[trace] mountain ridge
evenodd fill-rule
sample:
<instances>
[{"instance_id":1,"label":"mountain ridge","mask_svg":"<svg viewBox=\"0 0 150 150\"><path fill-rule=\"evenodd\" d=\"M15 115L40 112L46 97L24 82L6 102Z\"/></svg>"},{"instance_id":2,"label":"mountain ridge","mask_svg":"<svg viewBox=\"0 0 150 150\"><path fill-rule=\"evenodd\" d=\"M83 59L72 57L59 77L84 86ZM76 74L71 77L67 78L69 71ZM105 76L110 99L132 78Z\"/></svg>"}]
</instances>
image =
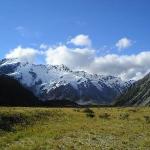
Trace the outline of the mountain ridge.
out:
<instances>
[{"instance_id":1,"label":"mountain ridge","mask_svg":"<svg viewBox=\"0 0 150 150\"><path fill-rule=\"evenodd\" d=\"M126 92L119 96L113 103L114 106L150 106L150 73L148 73L145 77L139 80L134 83L128 88Z\"/></svg>"}]
</instances>

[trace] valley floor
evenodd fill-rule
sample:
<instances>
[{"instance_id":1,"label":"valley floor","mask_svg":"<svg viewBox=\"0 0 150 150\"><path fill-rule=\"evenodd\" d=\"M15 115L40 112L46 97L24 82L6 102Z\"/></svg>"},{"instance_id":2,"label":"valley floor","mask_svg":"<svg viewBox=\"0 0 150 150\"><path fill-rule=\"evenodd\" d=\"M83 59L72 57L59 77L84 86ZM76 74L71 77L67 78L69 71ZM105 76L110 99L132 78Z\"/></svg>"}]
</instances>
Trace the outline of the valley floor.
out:
<instances>
[{"instance_id":1,"label":"valley floor","mask_svg":"<svg viewBox=\"0 0 150 150\"><path fill-rule=\"evenodd\" d=\"M92 108L88 109L84 108L38 108L4 107L0 107L0 150L62 150L122 150L126 149L131 150L150 150L150 108L97 108Z\"/></svg>"}]
</instances>

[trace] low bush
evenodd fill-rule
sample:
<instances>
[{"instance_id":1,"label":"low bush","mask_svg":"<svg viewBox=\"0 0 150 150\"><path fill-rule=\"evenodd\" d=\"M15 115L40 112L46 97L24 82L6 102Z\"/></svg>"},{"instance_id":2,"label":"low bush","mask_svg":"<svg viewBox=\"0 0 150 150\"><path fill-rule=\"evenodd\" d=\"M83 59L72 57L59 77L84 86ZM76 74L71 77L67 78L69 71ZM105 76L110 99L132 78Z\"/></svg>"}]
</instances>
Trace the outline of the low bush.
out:
<instances>
[{"instance_id":1,"label":"low bush","mask_svg":"<svg viewBox=\"0 0 150 150\"><path fill-rule=\"evenodd\" d=\"M91 118L95 117L95 114L93 113L87 113L86 116Z\"/></svg>"},{"instance_id":2,"label":"low bush","mask_svg":"<svg viewBox=\"0 0 150 150\"><path fill-rule=\"evenodd\" d=\"M82 111L85 112L87 117L93 118L94 116L95 118L95 114L93 110L89 108L87 108Z\"/></svg>"},{"instance_id":3,"label":"low bush","mask_svg":"<svg viewBox=\"0 0 150 150\"><path fill-rule=\"evenodd\" d=\"M99 118L105 119L109 119L110 118L110 114L106 113L102 113L104 114L101 114L100 113Z\"/></svg>"},{"instance_id":4,"label":"low bush","mask_svg":"<svg viewBox=\"0 0 150 150\"><path fill-rule=\"evenodd\" d=\"M80 112L80 109L78 108L72 109L76 112Z\"/></svg>"},{"instance_id":5,"label":"low bush","mask_svg":"<svg viewBox=\"0 0 150 150\"><path fill-rule=\"evenodd\" d=\"M144 118L146 122L146 123L150 123L150 116L144 116Z\"/></svg>"},{"instance_id":6,"label":"low bush","mask_svg":"<svg viewBox=\"0 0 150 150\"><path fill-rule=\"evenodd\" d=\"M125 114L120 114L119 118L123 120L128 119L129 118L129 114L127 113L123 113Z\"/></svg>"},{"instance_id":7,"label":"low bush","mask_svg":"<svg viewBox=\"0 0 150 150\"><path fill-rule=\"evenodd\" d=\"M27 121L25 117L26 116L23 116L19 114L10 115L6 114L1 114L0 117L0 130L9 131L13 131L14 130L13 126L16 124L21 124L26 123L27 125Z\"/></svg>"},{"instance_id":8,"label":"low bush","mask_svg":"<svg viewBox=\"0 0 150 150\"><path fill-rule=\"evenodd\" d=\"M94 111L93 110L89 108L85 108L83 111L83 112L88 113L94 113Z\"/></svg>"}]
</instances>

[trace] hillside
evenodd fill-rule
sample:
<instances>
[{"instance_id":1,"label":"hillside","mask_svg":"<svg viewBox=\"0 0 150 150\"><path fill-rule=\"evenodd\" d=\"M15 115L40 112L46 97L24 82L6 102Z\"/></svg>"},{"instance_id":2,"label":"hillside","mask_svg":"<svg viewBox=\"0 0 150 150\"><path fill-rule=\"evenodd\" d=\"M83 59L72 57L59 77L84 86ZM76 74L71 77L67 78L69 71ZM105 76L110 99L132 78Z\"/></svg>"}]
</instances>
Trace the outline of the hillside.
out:
<instances>
[{"instance_id":1,"label":"hillside","mask_svg":"<svg viewBox=\"0 0 150 150\"><path fill-rule=\"evenodd\" d=\"M129 87L127 91L116 99L114 103L115 106L150 106L150 73L147 75L142 79L136 82L130 87Z\"/></svg>"},{"instance_id":2,"label":"hillside","mask_svg":"<svg viewBox=\"0 0 150 150\"><path fill-rule=\"evenodd\" d=\"M0 105L13 106L28 106L38 104L38 100L37 97L34 96L31 91L30 91L25 88L16 80L8 76L4 75L0 75Z\"/></svg>"}]
</instances>

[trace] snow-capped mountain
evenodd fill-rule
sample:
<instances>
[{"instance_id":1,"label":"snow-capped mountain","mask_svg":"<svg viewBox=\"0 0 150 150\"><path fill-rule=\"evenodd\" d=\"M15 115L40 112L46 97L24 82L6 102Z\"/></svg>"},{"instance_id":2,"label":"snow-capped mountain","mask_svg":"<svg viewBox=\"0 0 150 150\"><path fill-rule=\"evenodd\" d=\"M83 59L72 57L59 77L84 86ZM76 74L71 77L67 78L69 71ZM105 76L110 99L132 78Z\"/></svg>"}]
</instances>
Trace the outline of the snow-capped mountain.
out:
<instances>
[{"instance_id":1,"label":"snow-capped mountain","mask_svg":"<svg viewBox=\"0 0 150 150\"><path fill-rule=\"evenodd\" d=\"M79 104L86 104L90 103L95 104L106 104L111 103L113 99L117 96L118 96L126 89L131 85L131 82L125 82L120 79L120 78L112 76L107 76L94 74L90 74L83 71L74 71L63 65L44 65L34 64L27 62L21 62L17 59L4 59L0 61L0 74L5 74L13 77L16 79L23 85L32 91L37 96L42 100L44 101L49 100L60 100L64 99L73 101L78 103Z\"/></svg>"}]
</instances>

